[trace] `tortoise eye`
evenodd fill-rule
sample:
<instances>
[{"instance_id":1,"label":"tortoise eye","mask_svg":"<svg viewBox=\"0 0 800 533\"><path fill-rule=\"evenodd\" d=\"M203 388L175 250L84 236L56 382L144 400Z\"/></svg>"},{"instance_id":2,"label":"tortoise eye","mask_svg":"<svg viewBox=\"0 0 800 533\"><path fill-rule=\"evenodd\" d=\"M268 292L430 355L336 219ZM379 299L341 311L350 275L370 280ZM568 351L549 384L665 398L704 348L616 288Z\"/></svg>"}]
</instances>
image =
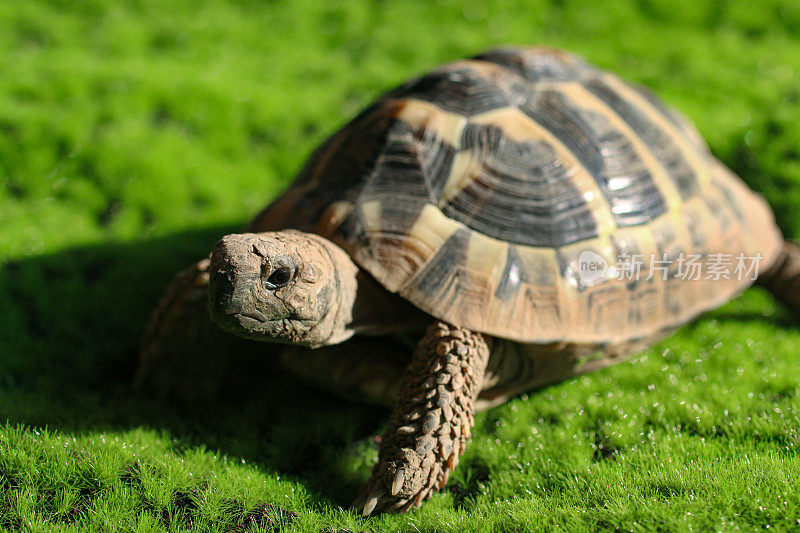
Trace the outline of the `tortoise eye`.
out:
<instances>
[{"instance_id":1,"label":"tortoise eye","mask_svg":"<svg viewBox=\"0 0 800 533\"><path fill-rule=\"evenodd\" d=\"M293 258L284 255L276 258L272 263L273 269L266 278L264 282L265 287L270 290L278 289L285 286L294 279L297 269L297 265Z\"/></svg>"},{"instance_id":2,"label":"tortoise eye","mask_svg":"<svg viewBox=\"0 0 800 533\"><path fill-rule=\"evenodd\" d=\"M286 266L278 268L272 272L266 281L269 287L275 289L282 287L289 283L293 279L294 269Z\"/></svg>"}]
</instances>

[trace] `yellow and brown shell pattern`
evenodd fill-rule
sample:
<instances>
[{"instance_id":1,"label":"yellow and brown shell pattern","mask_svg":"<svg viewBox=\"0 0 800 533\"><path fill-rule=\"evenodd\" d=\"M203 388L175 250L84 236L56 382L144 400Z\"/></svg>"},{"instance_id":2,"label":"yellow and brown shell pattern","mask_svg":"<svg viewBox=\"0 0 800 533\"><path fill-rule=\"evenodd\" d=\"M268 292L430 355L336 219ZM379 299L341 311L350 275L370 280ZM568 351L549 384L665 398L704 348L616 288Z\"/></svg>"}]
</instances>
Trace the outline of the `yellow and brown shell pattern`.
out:
<instances>
[{"instance_id":1,"label":"yellow and brown shell pattern","mask_svg":"<svg viewBox=\"0 0 800 533\"><path fill-rule=\"evenodd\" d=\"M610 343L646 337L688 321L700 313L726 302L753 282L748 276L735 276L732 267L726 279L704 271L698 280L680 273L681 258L759 258L762 270L776 257L782 241L767 204L711 155L695 128L648 92L587 64L578 57L555 49L493 49L470 59L444 65L387 93L322 145L310 159L291 187L251 223L251 232L290 228L316 232L336 242L390 291L396 292L438 319L503 338L526 342ZM638 276L620 272L620 261L641 265Z\"/></svg>"}]
</instances>

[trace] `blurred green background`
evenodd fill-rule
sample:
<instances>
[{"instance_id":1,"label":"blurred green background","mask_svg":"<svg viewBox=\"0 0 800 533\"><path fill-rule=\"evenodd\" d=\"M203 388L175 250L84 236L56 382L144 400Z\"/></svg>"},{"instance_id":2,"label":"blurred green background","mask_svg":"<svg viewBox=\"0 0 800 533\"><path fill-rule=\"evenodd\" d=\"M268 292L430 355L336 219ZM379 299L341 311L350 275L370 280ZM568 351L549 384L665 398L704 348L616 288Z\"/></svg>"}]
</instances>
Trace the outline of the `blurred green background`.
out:
<instances>
[{"instance_id":1,"label":"blurred green background","mask_svg":"<svg viewBox=\"0 0 800 533\"><path fill-rule=\"evenodd\" d=\"M713 529L800 528L800 360L798 323L757 288L626 364L521 397L478 417L474 441L445 491L412 515L363 520L344 510L368 473L386 411L345 402L297 384L261 358L242 353L235 379L205 401L183 404L132 393L138 340L149 311L176 270L205 255L219 236L240 227L286 185L312 149L381 92L432 66L502 44L543 44L566 48L630 81L644 84L695 121L714 153L768 199L786 236L800 238L800 4L792 0L675 2L670 0L477 2L471 1L198 1L29 0L0 2L0 421L0 528L39 530L150 530L436 531Z\"/></svg>"}]
</instances>

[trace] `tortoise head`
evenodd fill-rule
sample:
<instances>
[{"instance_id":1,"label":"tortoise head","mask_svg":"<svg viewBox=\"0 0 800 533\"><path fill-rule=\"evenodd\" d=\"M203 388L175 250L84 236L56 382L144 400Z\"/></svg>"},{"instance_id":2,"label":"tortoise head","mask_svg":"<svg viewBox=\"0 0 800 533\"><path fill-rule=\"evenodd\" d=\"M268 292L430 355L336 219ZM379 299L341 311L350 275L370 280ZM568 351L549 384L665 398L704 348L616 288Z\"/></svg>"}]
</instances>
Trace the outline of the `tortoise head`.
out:
<instances>
[{"instance_id":1,"label":"tortoise head","mask_svg":"<svg viewBox=\"0 0 800 533\"><path fill-rule=\"evenodd\" d=\"M292 230L271 233L225 235L216 245L211 256L209 290L209 302L212 318L217 325L233 334L261 341L297 344L312 347L341 342L352 334L346 327L352 321L351 312L355 297L357 267L343 250L331 242L319 236Z\"/></svg>"}]
</instances>

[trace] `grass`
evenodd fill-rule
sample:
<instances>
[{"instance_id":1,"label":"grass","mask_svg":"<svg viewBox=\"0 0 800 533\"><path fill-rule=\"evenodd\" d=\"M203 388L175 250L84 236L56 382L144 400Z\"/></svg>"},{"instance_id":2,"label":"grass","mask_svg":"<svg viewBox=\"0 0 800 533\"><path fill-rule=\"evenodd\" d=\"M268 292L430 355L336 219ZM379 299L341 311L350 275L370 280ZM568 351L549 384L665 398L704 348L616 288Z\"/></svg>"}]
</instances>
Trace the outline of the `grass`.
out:
<instances>
[{"instance_id":1,"label":"grass","mask_svg":"<svg viewBox=\"0 0 800 533\"><path fill-rule=\"evenodd\" d=\"M715 153L769 200L787 237L800 237L800 5L789 0L672 2L657 0L615 2L535 0L502 3L346 0L339 2L32 0L0 3L0 418L0 528L40 531L164 531L168 530L411 531L797 529L800 525L800 332L797 321L756 288L626 364L525 395L479 416L473 442L447 488L416 513L363 520L344 510L377 457L373 438L386 420L387 411L341 401L292 381L267 360L245 353L231 360L225 382L199 364L194 373L176 372L175 381L215 391L202 401L181 404L132 393L138 338L150 308L174 272L207 252L218 236L241 225L286 185L311 149L380 92L431 66L502 43L541 43L568 48L632 81L644 83L695 121Z\"/></svg>"}]
</instances>

